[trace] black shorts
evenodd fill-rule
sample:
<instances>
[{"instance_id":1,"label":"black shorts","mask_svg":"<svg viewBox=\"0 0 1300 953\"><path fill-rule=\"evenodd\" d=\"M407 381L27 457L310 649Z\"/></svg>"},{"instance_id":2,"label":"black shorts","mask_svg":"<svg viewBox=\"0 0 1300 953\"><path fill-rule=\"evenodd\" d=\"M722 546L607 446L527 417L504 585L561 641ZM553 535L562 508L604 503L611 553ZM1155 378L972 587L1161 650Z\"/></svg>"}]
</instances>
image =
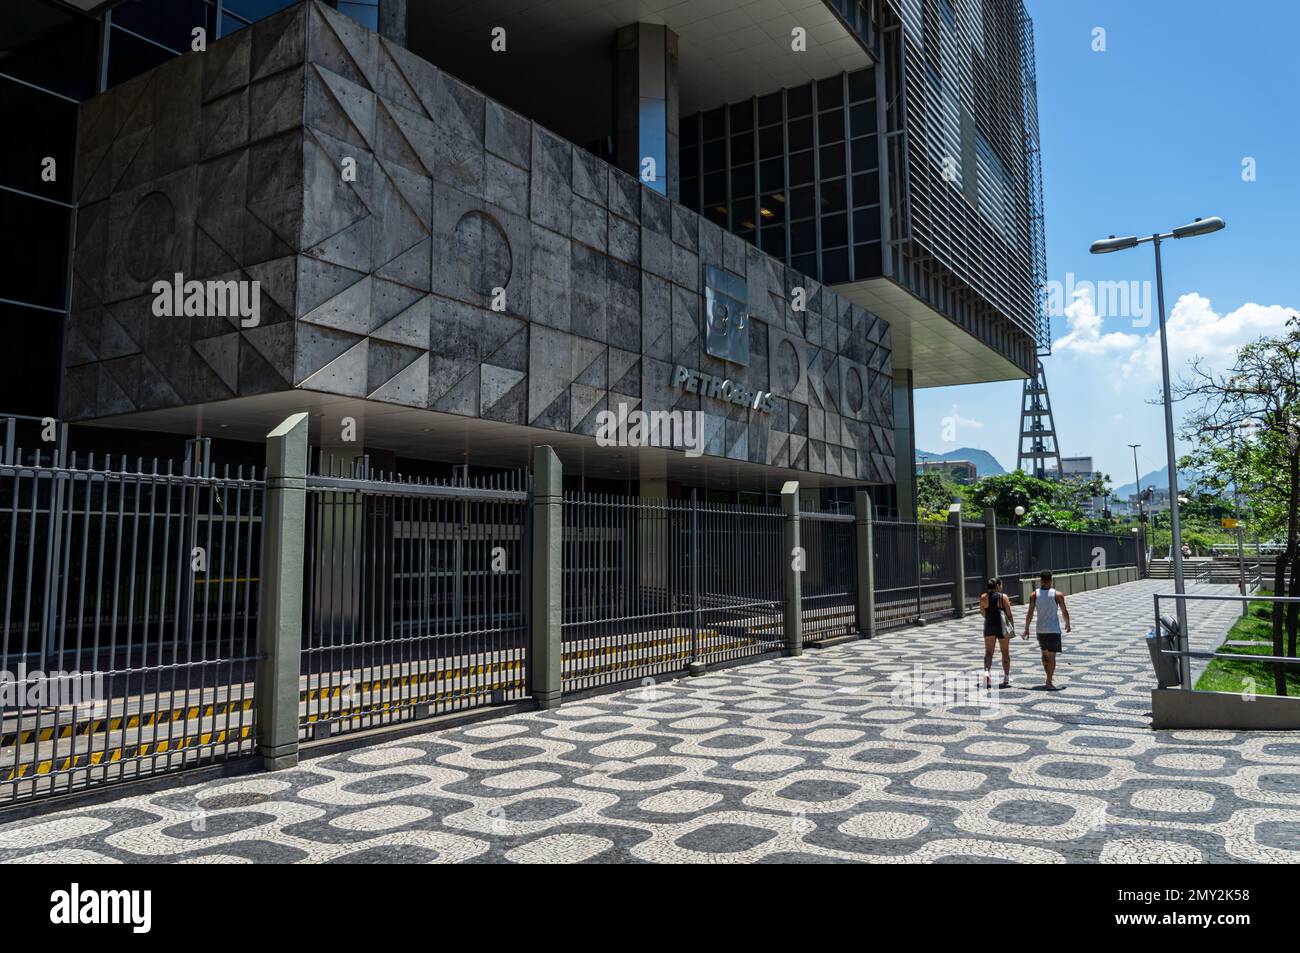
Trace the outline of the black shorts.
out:
<instances>
[{"instance_id":1,"label":"black shorts","mask_svg":"<svg viewBox=\"0 0 1300 953\"><path fill-rule=\"evenodd\" d=\"M1062 651L1062 637L1061 633L1038 633L1037 637L1040 647L1044 651L1058 653Z\"/></svg>"}]
</instances>

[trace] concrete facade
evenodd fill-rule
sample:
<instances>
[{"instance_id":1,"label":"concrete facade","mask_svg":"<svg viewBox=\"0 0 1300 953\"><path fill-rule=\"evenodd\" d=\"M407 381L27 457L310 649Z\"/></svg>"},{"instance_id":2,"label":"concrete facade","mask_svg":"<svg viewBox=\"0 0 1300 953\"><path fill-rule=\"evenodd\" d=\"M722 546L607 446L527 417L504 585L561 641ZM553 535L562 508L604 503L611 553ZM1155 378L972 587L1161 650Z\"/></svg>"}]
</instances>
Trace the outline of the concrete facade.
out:
<instances>
[{"instance_id":1,"label":"concrete facade","mask_svg":"<svg viewBox=\"0 0 1300 953\"><path fill-rule=\"evenodd\" d=\"M894 479L891 341L887 323L418 58L316 1L300 5L129 81L81 106L77 195L80 203L63 413L82 421L300 389L556 431L593 435L600 410L703 410L706 455L869 482ZM241 327L238 316L155 317L152 284L180 272L186 280L259 280L262 316L257 327ZM703 275L710 264L744 280L751 318L749 365L726 364L705 352ZM776 395L770 415L673 386L677 364ZM806 312L790 307L797 288L805 289ZM355 160L355 181L342 175L347 159Z\"/></svg>"}]
</instances>

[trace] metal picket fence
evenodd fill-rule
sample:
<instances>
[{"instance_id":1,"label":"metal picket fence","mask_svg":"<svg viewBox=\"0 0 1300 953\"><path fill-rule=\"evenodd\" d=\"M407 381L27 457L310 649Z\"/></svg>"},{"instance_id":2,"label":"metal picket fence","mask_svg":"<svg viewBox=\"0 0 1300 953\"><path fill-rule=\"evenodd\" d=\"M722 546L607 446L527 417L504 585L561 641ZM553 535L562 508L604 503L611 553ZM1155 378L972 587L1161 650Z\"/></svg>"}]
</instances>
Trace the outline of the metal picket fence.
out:
<instances>
[{"instance_id":1,"label":"metal picket fence","mask_svg":"<svg viewBox=\"0 0 1300 953\"><path fill-rule=\"evenodd\" d=\"M6 446L0 472L0 551L3 561L3 640L0 659L0 805L183 768L252 752L263 485L256 472L225 467L219 476L208 462L206 441L194 441L184 464L55 456Z\"/></svg>"},{"instance_id":2,"label":"metal picket fence","mask_svg":"<svg viewBox=\"0 0 1300 953\"><path fill-rule=\"evenodd\" d=\"M471 481L416 480L367 471L365 464L324 461L308 479L300 734L307 739L524 698L527 694L528 576L528 474L512 472Z\"/></svg>"},{"instance_id":3,"label":"metal picket fence","mask_svg":"<svg viewBox=\"0 0 1300 953\"><path fill-rule=\"evenodd\" d=\"M801 612L804 643L815 643L833 638L857 634L858 626L856 611L856 573L857 563L853 514L804 510L800 519L800 538L805 560L804 571L801 580Z\"/></svg>"},{"instance_id":4,"label":"metal picket fence","mask_svg":"<svg viewBox=\"0 0 1300 953\"><path fill-rule=\"evenodd\" d=\"M1137 543L1135 539L1100 533L1081 533L1048 529L998 526L997 530L998 574L1003 580L1004 590L1015 600L1019 599L1020 581L1025 578L1036 579L1042 570L1050 570L1055 574L1099 568L1111 568L1137 565Z\"/></svg>"},{"instance_id":5,"label":"metal picket fence","mask_svg":"<svg viewBox=\"0 0 1300 953\"><path fill-rule=\"evenodd\" d=\"M562 679L565 690L579 690L685 670L692 662L705 664L767 652L781 646L784 591L781 570L781 511L761 507L587 493L566 493L563 500L563 554Z\"/></svg>"}]
</instances>

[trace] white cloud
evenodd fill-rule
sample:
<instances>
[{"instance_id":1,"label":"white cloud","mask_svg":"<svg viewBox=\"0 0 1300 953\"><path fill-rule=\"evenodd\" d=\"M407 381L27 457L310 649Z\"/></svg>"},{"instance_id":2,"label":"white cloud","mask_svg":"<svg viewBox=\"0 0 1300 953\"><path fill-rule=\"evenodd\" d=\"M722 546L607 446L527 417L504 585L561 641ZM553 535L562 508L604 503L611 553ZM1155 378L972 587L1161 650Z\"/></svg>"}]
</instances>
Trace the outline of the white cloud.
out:
<instances>
[{"instance_id":1,"label":"white cloud","mask_svg":"<svg viewBox=\"0 0 1300 953\"><path fill-rule=\"evenodd\" d=\"M1104 320L1097 312L1090 287L1084 286L1075 290L1072 301L1064 310L1065 315L1070 331L1053 346L1054 352L1070 352L1084 356L1094 356L1122 352L1131 352L1142 340L1142 336L1117 332L1101 333Z\"/></svg>"},{"instance_id":2,"label":"white cloud","mask_svg":"<svg viewBox=\"0 0 1300 953\"><path fill-rule=\"evenodd\" d=\"M1284 334L1286 322L1298 310L1277 305L1265 305L1249 302L1222 316L1215 312L1209 299L1197 293L1188 293L1181 296L1172 309L1167 324L1171 372L1176 376L1195 359L1200 359L1209 371L1222 371L1232 366L1238 348L1259 338ZM1152 333L1141 338L1122 366L1122 374L1128 378L1136 377L1158 381L1160 374L1160 347L1158 327Z\"/></svg>"}]
</instances>

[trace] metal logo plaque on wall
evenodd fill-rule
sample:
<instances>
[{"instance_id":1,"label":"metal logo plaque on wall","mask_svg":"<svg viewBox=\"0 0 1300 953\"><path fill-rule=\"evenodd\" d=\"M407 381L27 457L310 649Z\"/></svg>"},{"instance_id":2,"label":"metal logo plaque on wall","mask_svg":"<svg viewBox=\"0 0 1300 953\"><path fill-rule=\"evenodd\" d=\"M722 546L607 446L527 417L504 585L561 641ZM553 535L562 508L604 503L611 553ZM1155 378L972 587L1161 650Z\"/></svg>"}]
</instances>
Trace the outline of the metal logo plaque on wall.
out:
<instances>
[{"instance_id":1,"label":"metal logo plaque on wall","mask_svg":"<svg viewBox=\"0 0 1300 953\"><path fill-rule=\"evenodd\" d=\"M744 280L729 274L714 266L707 266L705 276L706 318L707 325L706 348L708 354L726 361L747 366L749 361L749 317L747 303L747 286Z\"/></svg>"}]
</instances>

